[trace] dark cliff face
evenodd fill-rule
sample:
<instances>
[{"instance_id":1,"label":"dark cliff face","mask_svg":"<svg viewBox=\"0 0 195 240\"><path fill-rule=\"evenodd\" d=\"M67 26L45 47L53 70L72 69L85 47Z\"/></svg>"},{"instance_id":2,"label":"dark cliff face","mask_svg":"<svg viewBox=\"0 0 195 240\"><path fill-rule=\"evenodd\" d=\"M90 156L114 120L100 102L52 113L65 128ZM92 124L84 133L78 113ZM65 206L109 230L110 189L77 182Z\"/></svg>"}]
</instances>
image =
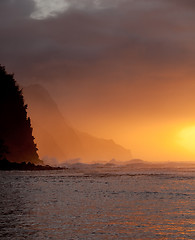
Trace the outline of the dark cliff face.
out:
<instances>
[{"instance_id":1,"label":"dark cliff face","mask_svg":"<svg viewBox=\"0 0 195 240\"><path fill-rule=\"evenodd\" d=\"M38 155L36 146L34 142L34 138L32 135L32 131L30 119L27 115L27 104L25 106L22 92L19 88L14 79L13 75L6 73L5 68L0 65L0 127L0 138L2 153L0 154L2 158L6 158L12 162L22 162L41 163Z\"/></svg>"}]
</instances>

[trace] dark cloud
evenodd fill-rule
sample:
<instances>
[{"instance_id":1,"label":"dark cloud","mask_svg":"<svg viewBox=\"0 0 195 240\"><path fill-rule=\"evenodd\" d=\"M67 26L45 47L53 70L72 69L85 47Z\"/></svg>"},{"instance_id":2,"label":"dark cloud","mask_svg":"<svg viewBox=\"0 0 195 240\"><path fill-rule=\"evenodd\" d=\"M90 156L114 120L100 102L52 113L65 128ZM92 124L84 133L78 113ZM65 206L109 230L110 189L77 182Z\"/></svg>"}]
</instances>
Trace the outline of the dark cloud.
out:
<instances>
[{"instance_id":1,"label":"dark cloud","mask_svg":"<svg viewBox=\"0 0 195 240\"><path fill-rule=\"evenodd\" d=\"M3 25L6 27L7 27L11 24L15 24L15 22L13 21L20 20L24 20L29 17L32 12L33 10L34 12L34 2L30 0L31 1L19 0L1 0L0 3L0 11L1 25Z\"/></svg>"},{"instance_id":2,"label":"dark cloud","mask_svg":"<svg viewBox=\"0 0 195 240\"><path fill-rule=\"evenodd\" d=\"M184 7L190 8L191 11L195 11L195 1L193 0L170 0L175 3L174 4L177 6L180 4L183 8Z\"/></svg>"},{"instance_id":3,"label":"dark cloud","mask_svg":"<svg viewBox=\"0 0 195 240\"><path fill-rule=\"evenodd\" d=\"M85 0L85 7L80 8L76 7L76 1L72 1L74 4L66 11L53 18L48 18L41 20L37 20L30 18L31 14L35 11L35 5L33 1L17 0L4 0L0 2L1 15L0 28L1 32L0 43L0 61L21 75L26 76L30 75L34 77L48 80L57 75L58 79L64 74L80 74L84 71L90 71L90 69L98 69L97 71L104 71L106 66L113 65L120 69L122 65L133 69L136 65L152 67L167 66L175 68L177 64L189 64L194 61L194 26L195 16L190 15L191 9L185 9L180 7L181 5L192 6L194 1L155 1L151 0L147 2L141 0L137 1L116 1L115 6L111 7L111 2L107 1L107 7L103 8L95 9Z\"/></svg>"}]
</instances>

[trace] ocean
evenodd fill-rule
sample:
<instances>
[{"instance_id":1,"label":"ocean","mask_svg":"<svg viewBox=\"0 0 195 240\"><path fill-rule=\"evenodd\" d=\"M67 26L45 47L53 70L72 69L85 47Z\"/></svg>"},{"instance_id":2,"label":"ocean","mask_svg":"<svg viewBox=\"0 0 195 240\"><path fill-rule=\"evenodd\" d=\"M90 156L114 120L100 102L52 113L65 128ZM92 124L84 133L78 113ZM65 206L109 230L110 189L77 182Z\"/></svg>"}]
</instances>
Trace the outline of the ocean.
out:
<instances>
[{"instance_id":1,"label":"ocean","mask_svg":"<svg viewBox=\"0 0 195 240\"><path fill-rule=\"evenodd\" d=\"M109 172L102 171L97 172L90 170L84 172L60 170L58 171L0 171L0 239L10 239L19 240L26 239L31 240L38 239L50 239L54 240L63 239L71 240L82 239L138 239L142 240L147 239L195 239L195 169L141 169L137 170L130 170L126 172L115 171Z\"/></svg>"}]
</instances>

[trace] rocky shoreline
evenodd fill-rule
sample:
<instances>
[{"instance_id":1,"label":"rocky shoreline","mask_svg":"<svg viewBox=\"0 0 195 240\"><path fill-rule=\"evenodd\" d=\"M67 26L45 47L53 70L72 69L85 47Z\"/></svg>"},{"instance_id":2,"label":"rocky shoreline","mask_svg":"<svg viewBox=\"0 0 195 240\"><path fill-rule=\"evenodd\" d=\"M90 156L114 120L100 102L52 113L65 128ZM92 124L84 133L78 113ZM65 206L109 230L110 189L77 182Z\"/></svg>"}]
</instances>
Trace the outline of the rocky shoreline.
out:
<instances>
[{"instance_id":1,"label":"rocky shoreline","mask_svg":"<svg viewBox=\"0 0 195 240\"><path fill-rule=\"evenodd\" d=\"M23 163L10 162L6 159L4 159L0 161L0 170L8 171L15 170L28 171L26 170L30 171L45 170L61 170L65 168L57 167L52 167L48 165L36 165L29 162L30 163L21 162Z\"/></svg>"}]
</instances>

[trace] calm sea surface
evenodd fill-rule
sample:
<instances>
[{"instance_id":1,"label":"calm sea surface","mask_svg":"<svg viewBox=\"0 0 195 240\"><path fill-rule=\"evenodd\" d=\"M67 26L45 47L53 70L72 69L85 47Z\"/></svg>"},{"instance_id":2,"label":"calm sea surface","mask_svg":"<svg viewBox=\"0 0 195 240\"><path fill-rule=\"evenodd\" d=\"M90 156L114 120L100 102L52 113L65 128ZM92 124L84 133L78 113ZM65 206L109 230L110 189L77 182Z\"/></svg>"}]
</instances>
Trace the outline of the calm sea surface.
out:
<instances>
[{"instance_id":1,"label":"calm sea surface","mask_svg":"<svg viewBox=\"0 0 195 240\"><path fill-rule=\"evenodd\" d=\"M30 240L39 239L106 239L171 239L195 239L195 170L188 170L149 170L131 171L124 173L68 173L65 171L46 171L24 172L15 171L9 172L0 172L0 239L26 239Z\"/></svg>"}]
</instances>

